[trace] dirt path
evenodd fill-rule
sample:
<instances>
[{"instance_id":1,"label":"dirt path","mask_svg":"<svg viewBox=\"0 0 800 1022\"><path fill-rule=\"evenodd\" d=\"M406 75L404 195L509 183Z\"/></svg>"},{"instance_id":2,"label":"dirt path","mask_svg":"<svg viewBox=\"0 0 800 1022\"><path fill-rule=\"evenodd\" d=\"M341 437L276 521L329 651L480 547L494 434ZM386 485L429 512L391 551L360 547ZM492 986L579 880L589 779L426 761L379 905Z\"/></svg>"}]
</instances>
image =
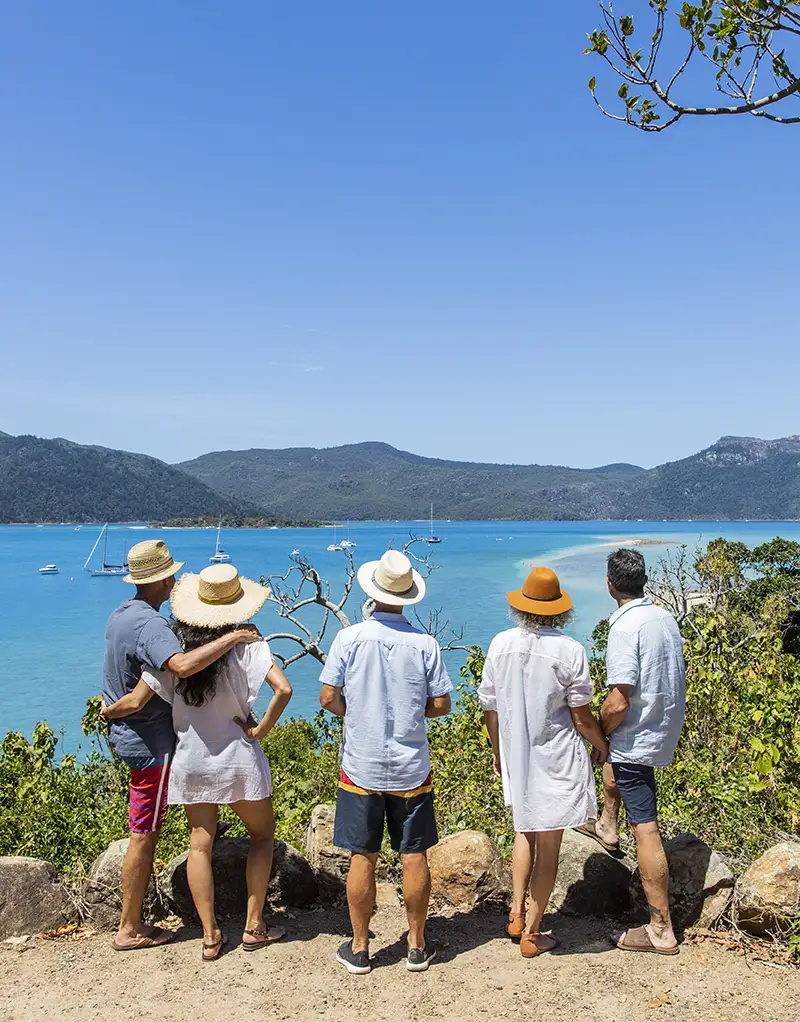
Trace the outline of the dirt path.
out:
<instances>
[{"instance_id":1,"label":"dirt path","mask_svg":"<svg viewBox=\"0 0 800 1022\"><path fill-rule=\"evenodd\" d=\"M439 957L427 974L409 974L404 967L404 916L399 908L381 908L373 919L375 968L368 977L350 977L333 959L348 923L342 911L297 912L288 922L290 940L249 956L238 948L238 931L230 926L231 948L218 963L201 964L198 930L185 929L173 946L124 955L112 951L108 935L97 935L81 942L41 941L25 952L0 945L0 1021L7 1022L254 1022L258 1020L331 1020L337 1022L422 1022L429 1019L477 1020L530 1018L598 1022L652 1022L656 1020L782 1022L795 1018L800 996L800 971L771 968L710 944L687 945L676 958L624 953L611 949L604 939L610 927L601 921L546 919L564 940L561 950L526 962L516 947L496 935L502 932L503 916L487 913L431 919L430 934L440 947Z\"/></svg>"}]
</instances>

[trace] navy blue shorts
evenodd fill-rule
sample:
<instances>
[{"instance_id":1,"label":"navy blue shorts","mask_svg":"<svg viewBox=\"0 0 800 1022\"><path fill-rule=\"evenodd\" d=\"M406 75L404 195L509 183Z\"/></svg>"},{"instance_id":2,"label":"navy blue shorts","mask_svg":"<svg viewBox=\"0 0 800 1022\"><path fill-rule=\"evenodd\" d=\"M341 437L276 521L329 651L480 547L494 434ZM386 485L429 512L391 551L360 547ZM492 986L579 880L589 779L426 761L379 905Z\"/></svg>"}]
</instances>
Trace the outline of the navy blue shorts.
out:
<instances>
[{"instance_id":1,"label":"navy blue shorts","mask_svg":"<svg viewBox=\"0 0 800 1022\"><path fill-rule=\"evenodd\" d=\"M366 790L356 786L342 770L337 797L334 831L334 845L361 854L372 854L380 852L384 831L384 821L387 825L392 849L401 854L423 853L438 842L438 834L435 820L433 788L429 777L423 786L408 792L378 792Z\"/></svg>"},{"instance_id":2,"label":"navy blue shorts","mask_svg":"<svg viewBox=\"0 0 800 1022\"><path fill-rule=\"evenodd\" d=\"M653 822L657 819L657 807L656 786L654 768L650 766L615 762L611 764L615 780L629 821L634 824Z\"/></svg>"}]
</instances>

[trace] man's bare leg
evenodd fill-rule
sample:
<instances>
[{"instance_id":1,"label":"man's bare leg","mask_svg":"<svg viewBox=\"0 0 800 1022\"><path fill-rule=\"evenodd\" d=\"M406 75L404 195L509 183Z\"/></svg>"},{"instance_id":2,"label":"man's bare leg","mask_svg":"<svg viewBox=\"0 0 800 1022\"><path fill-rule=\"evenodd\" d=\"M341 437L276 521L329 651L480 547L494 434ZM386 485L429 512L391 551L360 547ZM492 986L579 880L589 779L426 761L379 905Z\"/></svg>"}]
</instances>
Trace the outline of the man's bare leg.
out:
<instances>
[{"instance_id":1,"label":"man's bare leg","mask_svg":"<svg viewBox=\"0 0 800 1022\"><path fill-rule=\"evenodd\" d=\"M430 897L431 883L426 852L401 855L403 870L403 895L409 927L408 934L408 949L425 949L425 927Z\"/></svg>"},{"instance_id":2,"label":"man's bare leg","mask_svg":"<svg viewBox=\"0 0 800 1022\"><path fill-rule=\"evenodd\" d=\"M353 932L352 949L355 954L369 950L369 925L376 899L375 869L379 853L370 854L352 853L347 882L347 899Z\"/></svg>"},{"instance_id":3,"label":"man's bare leg","mask_svg":"<svg viewBox=\"0 0 800 1022\"><path fill-rule=\"evenodd\" d=\"M655 947L666 949L677 947L677 942L671 922L668 896L669 880L668 865L657 821L631 825L636 843L640 874L650 913L650 922L646 927L651 941Z\"/></svg>"},{"instance_id":4,"label":"man's bare leg","mask_svg":"<svg viewBox=\"0 0 800 1022\"><path fill-rule=\"evenodd\" d=\"M596 824L596 832L607 844L616 844L619 840L619 816L621 805L620 793L615 781L611 764L607 762L603 766L602 771L604 798L602 813Z\"/></svg>"},{"instance_id":5,"label":"man's bare leg","mask_svg":"<svg viewBox=\"0 0 800 1022\"><path fill-rule=\"evenodd\" d=\"M512 856L512 899L510 916L524 916L526 908L526 898L533 868L535 834L516 832Z\"/></svg>"},{"instance_id":6,"label":"man's bare leg","mask_svg":"<svg viewBox=\"0 0 800 1022\"><path fill-rule=\"evenodd\" d=\"M121 948L134 946L143 936L158 939L166 936L167 931L143 923L142 916L144 902L153 870L154 854L160 831L141 833L131 832L128 850L123 860L122 875L122 886L123 892L121 918L115 942Z\"/></svg>"}]
</instances>

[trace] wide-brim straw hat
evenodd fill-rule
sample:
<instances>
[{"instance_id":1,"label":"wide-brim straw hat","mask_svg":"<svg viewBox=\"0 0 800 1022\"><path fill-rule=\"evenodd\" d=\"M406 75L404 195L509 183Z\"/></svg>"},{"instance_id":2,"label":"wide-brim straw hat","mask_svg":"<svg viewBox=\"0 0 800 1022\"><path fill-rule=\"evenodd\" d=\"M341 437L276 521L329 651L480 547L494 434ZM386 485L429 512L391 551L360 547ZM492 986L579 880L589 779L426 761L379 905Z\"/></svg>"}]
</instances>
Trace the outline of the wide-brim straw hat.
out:
<instances>
[{"instance_id":1,"label":"wide-brim straw hat","mask_svg":"<svg viewBox=\"0 0 800 1022\"><path fill-rule=\"evenodd\" d=\"M357 577L359 585L369 597L381 604L392 606L406 606L418 603L424 598L426 590L425 582L421 575L413 568L410 559L399 551L389 550L379 560L367 562L358 569Z\"/></svg>"},{"instance_id":2,"label":"wide-brim straw hat","mask_svg":"<svg viewBox=\"0 0 800 1022\"><path fill-rule=\"evenodd\" d=\"M170 597L173 616L183 623L196 626L213 628L245 622L259 611L270 594L270 589L254 581L240 577L236 568L232 564L210 565L198 574L184 573L176 584Z\"/></svg>"},{"instance_id":3,"label":"wide-brim straw hat","mask_svg":"<svg viewBox=\"0 0 800 1022\"><path fill-rule=\"evenodd\" d=\"M562 590L557 574L550 569L543 567L533 567L521 589L509 592L506 595L509 604L517 610L542 616L556 616L573 609L573 603L568 593Z\"/></svg>"},{"instance_id":4,"label":"wide-brim straw hat","mask_svg":"<svg viewBox=\"0 0 800 1022\"><path fill-rule=\"evenodd\" d=\"M176 574L185 563L174 561L166 544L161 540L146 540L133 546L128 553L128 561L129 573L122 580L127 583L137 585L145 585L164 580Z\"/></svg>"}]
</instances>

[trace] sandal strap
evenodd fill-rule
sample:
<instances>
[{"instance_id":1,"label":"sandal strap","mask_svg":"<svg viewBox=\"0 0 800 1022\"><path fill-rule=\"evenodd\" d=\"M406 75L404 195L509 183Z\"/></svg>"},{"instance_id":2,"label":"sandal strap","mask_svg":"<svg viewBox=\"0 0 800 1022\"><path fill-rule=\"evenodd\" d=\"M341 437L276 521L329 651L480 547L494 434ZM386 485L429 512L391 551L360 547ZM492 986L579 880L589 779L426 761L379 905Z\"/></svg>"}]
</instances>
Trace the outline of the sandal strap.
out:
<instances>
[{"instance_id":1,"label":"sandal strap","mask_svg":"<svg viewBox=\"0 0 800 1022\"><path fill-rule=\"evenodd\" d=\"M246 934L257 938L261 938L268 937L269 931L266 929L260 928L262 929L245 929L244 932Z\"/></svg>"}]
</instances>

